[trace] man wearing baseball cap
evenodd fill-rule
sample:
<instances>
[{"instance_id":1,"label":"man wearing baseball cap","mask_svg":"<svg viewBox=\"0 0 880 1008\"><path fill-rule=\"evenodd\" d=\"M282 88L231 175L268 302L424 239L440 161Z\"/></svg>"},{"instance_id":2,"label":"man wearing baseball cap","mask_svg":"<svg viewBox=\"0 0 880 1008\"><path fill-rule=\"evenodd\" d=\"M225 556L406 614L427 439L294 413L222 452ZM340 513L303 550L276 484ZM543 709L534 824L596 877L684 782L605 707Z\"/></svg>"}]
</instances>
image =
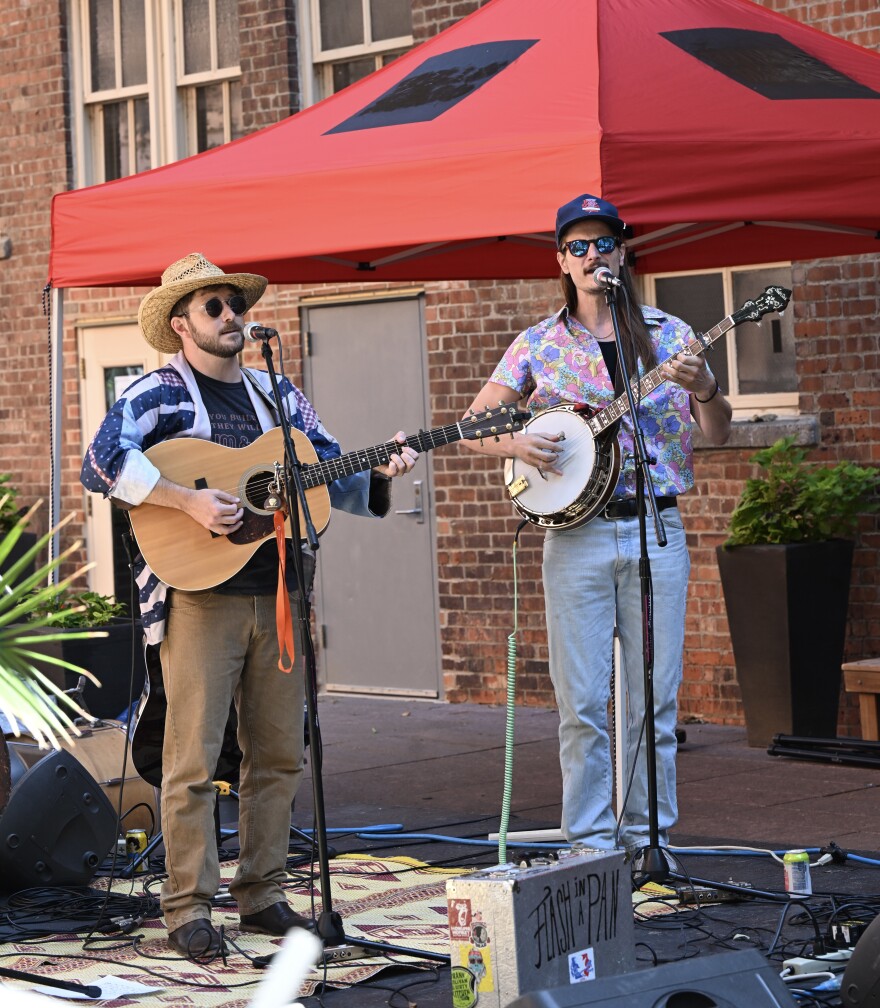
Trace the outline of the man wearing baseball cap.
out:
<instances>
[{"instance_id":1,"label":"man wearing baseball cap","mask_svg":"<svg viewBox=\"0 0 880 1008\"><path fill-rule=\"evenodd\" d=\"M232 703L236 707L241 764L239 792L239 865L228 890L238 904L241 930L283 936L291 927L311 924L289 908L282 889L289 846L291 805L302 775L304 682L301 666L286 674L280 671L275 602L281 558L271 533L237 572L207 591L170 590L139 556L135 569L146 641L159 647L167 709L162 755L161 815L167 875L160 894L171 946L187 959L209 959L222 951L222 937L211 924L211 902L221 882L214 823L215 790L213 780ZM107 414L86 453L80 478L86 487L125 507L147 504L181 511L215 536L229 536L243 526L244 507L234 488L183 486L165 477L145 452L159 442L194 437L235 448L247 446L280 423L268 372L241 368L238 358L244 343L244 316L266 291L267 278L250 273L228 273L196 252L168 266L160 283L140 304L139 321L145 340L156 349L174 355L167 365L134 381ZM364 516L382 517L390 508L389 480L411 470L417 457L398 431L399 450L387 464L337 480L328 487L333 506ZM279 381L285 416L308 438L320 462L338 458L342 451L302 392L283 376Z\"/></svg>"},{"instance_id":2,"label":"man wearing baseball cap","mask_svg":"<svg viewBox=\"0 0 880 1008\"><path fill-rule=\"evenodd\" d=\"M568 402L601 410L624 393L607 287L615 288L623 356L630 378L648 373L662 362L663 383L637 400L636 409L649 456L656 460L650 469L669 544L659 549L652 526L647 535L654 599L654 691L660 844L665 846L677 816L675 785L676 701L682 670L689 557L677 501L693 484L691 432L694 421L709 441L722 444L729 437L731 409L704 359L686 350L696 340L688 324L654 307L640 305L626 259L627 228L615 205L596 195L580 194L557 209L555 233L564 307L515 338L472 405L475 410L497 402L514 403L526 397L534 417L522 432L498 442L470 443L472 450L513 459L520 474L519 493L534 486L556 525L539 515L546 524L543 571L550 668L560 714L560 757L563 787L562 829L567 840L602 849L624 848L631 856L648 844L649 816L642 716L645 709L640 557L632 422L627 410L615 433L623 464L596 471L593 461L613 454L597 449L585 422L575 438L561 439L559 415L540 413ZM626 718L626 771L635 770L620 822L612 809L612 772L607 718L615 625L619 634L628 699ZM573 502L562 495L577 487ZM592 518L579 521L577 507ZM567 513L560 497L574 509Z\"/></svg>"}]
</instances>

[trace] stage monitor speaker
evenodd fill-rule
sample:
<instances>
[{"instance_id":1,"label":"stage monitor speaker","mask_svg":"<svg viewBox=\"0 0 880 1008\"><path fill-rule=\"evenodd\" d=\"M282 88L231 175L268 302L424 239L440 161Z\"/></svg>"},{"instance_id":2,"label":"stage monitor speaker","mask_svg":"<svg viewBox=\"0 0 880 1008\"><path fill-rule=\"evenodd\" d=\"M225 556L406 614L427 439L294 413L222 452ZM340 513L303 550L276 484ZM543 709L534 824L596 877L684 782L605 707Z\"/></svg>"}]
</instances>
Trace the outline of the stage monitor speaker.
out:
<instances>
[{"instance_id":1,"label":"stage monitor speaker","mask_svg":"<svg viewBox=\"0 0 880 1008\"><path fill-rule=\"evenodd\" d=\"M570 985L562 988L527 994L510 1003L509 1008L579 1008L583 1006L606 1008L780 1008L797 1005L775 968L755 949L714 955L702 955L688 960Z\"/></svg>"},{"instance_id":2,"label":"stage monitor speaker","mask_svg":"<svg viewBox=\"0 0 880 1008\"><path fill-rule=\"evenodd\" d=\"M846 1008L866 1008L880 1005L880 915L871 922L859 939L844 972L840 991L841 999Z\"/></svg>"},{"instance_id":3,"label":"stage monitor speaker","mask_svg":"<svg viewBox=\"0 0 880 1008\"><path fill-rule=\"evenodd\" d=\"M42 886L86 886L116 841L117 823L115 811L95 780L70 753L62 750L53 752L33 765L19 780L0 819L0 885L7 892Z\"/></svg>"}]
</instances>

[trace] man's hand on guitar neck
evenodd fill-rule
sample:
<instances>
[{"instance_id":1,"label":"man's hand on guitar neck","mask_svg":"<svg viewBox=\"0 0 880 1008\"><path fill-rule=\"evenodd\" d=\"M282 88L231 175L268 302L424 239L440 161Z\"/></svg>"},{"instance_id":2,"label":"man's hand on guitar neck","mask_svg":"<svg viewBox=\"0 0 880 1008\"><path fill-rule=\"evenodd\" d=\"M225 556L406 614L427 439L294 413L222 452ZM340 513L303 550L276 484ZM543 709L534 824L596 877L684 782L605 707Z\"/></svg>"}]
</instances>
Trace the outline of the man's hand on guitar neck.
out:
<instances>
[{"instance_id":1,"label":"man's hand on guitar neck","mask_svg":"<svg viewBox=\"0 0 880 1008\"><path fill-rule=\"evenodd\" d=\"M385 465L373 467L373 471L388 478L399 476L411 471L418 458L418 452L406 444L406 439L403 431L398 431L392 440L396 442L402 446L399 453L392 454L389 462Z\"/></svg>"},{"instance_id":2,"label":"man's hand on guitar neck","mask_svg":"<svg viewBox=\"0 0 880 1008\"><path fill-rule=\"evenodd\" d=\"M161 476L155 487L146 499L146 503L175 508L182 511L209 531L221 535L228 535L241 528L244 511L239 498L223 490L211 488L195 489L185 487L174 483Z\"/></svg>"}]
</instances>

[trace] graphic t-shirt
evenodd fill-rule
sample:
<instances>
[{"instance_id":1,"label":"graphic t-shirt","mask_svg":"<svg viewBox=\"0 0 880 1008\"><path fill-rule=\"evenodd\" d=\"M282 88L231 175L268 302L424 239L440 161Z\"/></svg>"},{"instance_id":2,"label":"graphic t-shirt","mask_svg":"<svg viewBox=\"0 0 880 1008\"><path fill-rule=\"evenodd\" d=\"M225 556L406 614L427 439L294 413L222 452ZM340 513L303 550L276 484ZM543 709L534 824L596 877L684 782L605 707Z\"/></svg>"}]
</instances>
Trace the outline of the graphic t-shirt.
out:
<instances>
[{"instance_id":1,"label":"graphic t-shirt","mask_svg":"<svg viewBox=\"0 0 880 1008\"><path fill-rule=\"evenodd\" d=\"M242 448L252 443L263 433L243 381L230 383L217 380L193 370L203 402L210 419L213 442L231 448ZM277 587L279 559L274 534L262 544L240 571L214 589L220 593L240 595L259 595L274 594ZM287 544L288 588L292 590L291 580L294 576L291 545L289 538ZM234 488L223 488L234 492Z\"/></svg>"}]
</instances>

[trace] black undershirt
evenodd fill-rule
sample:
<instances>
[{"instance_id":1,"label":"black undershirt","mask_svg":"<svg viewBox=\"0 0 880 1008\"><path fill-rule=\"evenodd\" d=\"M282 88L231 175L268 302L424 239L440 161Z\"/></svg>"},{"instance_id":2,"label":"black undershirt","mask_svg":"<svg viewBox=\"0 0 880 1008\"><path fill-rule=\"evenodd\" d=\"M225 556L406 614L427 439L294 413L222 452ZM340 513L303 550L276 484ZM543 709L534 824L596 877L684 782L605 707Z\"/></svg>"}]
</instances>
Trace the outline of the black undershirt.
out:
<instances>
[{"instance_id":1,"label":"black undershirt","mask_svg":"<svg viewBox=\"0 0 880 1008\"><path fill-rule=\"evenodd\" d=\"M251 444L263 433L243 380L232 383L219 381L192 369L211 424L212 442L228 447L241 448ZM238 595L266 595L275 593L277 587L279 560L274 534L260 546L240 571L213 589L219 593ZM289 591L295 587L291 542L287 539L287 578ZM235 494L235 488L223 488Z\"/></svg>"},{"instance_id":2,"label":"black undershirt","mask_svg":"<svg viewBox=\"0 0 880 1008\"><path fill-rule=\"evenodd\" d=\"M602 353L604 361L612 382L616 386L616 380L617 362L618 358L616 341L611 340L607 341L597 341Z\"/></svg>"}]
</instances>

